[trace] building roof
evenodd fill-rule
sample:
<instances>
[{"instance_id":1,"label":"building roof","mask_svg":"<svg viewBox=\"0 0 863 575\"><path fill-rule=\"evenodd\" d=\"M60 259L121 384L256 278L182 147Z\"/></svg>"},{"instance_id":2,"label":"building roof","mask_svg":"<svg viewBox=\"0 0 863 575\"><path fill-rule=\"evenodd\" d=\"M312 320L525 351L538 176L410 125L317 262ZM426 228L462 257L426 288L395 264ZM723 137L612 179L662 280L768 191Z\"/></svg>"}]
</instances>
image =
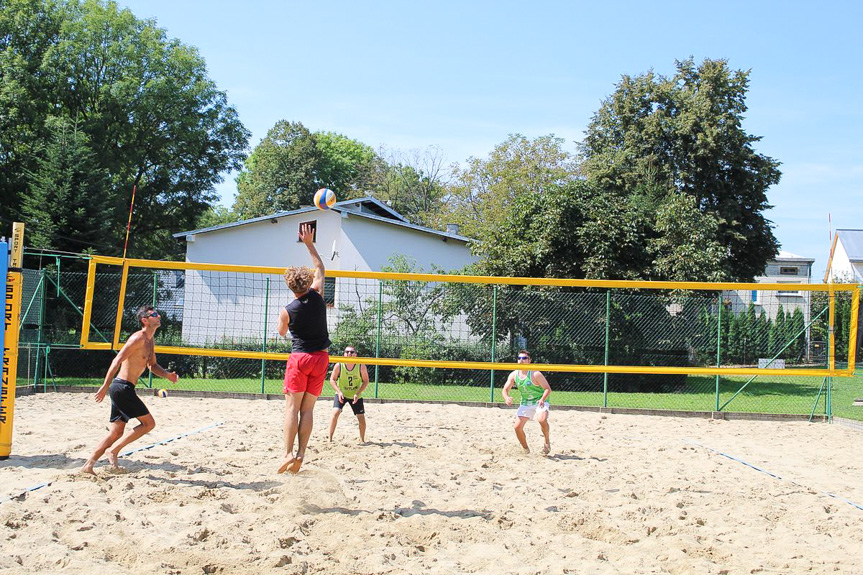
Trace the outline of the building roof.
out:
<instances>
[{"instance_id":1,"label":"building roof","mask_svg":"<svg viewBox=\"0 0 863 575\"><path fill-rule=\"evenodd\" d=\"M441 231L410 223L406 218L378 199L369 196L361 198L336 202L331 209L336 212L357 216L439 236L445 239L452 239L467 242L473 241L471 238L454 233ZM314 206L305 206L298 209L278 212L271 214L245 220L194 230L173 234L173 237L179 239L194 235L203 234L241 226L248 224L277 219L283 217L318 211Z\"/></svg>"},{"instance_id":2,"label":"building roof","mask_svg":"<svg viewBox=\"0 0 863 575\"><path fill-rule=\"evenodd\" d=\"M815 259L811 258L804 257L781 249L777 257L773 261L780 263L785 262L808 263L814 263Z\"/></svg>"},{"instance_id":3,"label":"building roof","mask_svg":"<svg viewBox=\"0 0 863 575\"><path fill-rule=\"evenodd\" d=\"M837 229L836 236L841 243L851 262L863 262L863 229Z\"/></svg>"}]
</instances>

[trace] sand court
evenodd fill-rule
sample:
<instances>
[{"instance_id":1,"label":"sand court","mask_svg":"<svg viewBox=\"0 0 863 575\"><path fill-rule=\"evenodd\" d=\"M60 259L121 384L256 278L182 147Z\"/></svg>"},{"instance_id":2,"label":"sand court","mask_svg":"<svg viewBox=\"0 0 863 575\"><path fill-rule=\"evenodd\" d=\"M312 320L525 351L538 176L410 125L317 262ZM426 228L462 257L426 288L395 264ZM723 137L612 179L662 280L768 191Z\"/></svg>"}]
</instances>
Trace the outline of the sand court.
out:
<instances>
[{"instance_id":1,"label":"sand court","mask_svg":"<svg viewBox=\"0 0 863 575\"><path fill-rule=\"evenodd\" d=\"M431 404L367 403L367 444L358 444L356 420L349 412L341 417L333 444L326 440L332 401L318 401L309 452L298 476L275 474L282 457L282 401L177 397L145 399L156 420L156 429L128 447L128 451L167 441L121 458L125 471L111 474L102 460L95 479L76 473L107 429L108 406L94 403L90 394L51 393L17 398L13 455L0 464L0 570L9 573L274 573L803 573L863 573L863 458L859 449L862 432L839 425L695 419L552 410L550 457L541 456L542 437L537 423L527 423L526 432L533 454L523 455L511 427L515 410Z\"/></svg>"}]
</instances>

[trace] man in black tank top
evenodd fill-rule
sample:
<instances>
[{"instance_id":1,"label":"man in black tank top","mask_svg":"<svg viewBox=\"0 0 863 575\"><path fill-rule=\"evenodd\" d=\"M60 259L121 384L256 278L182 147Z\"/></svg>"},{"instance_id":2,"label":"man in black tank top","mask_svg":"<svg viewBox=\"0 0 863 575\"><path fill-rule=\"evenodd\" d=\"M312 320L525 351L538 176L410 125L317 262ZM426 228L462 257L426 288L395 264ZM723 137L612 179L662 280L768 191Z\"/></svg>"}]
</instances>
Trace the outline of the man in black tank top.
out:
<instances>
[{"instance_id":1,"label":"man in black tank top","mask_svg":"<svg viewBox=\"0 0 863 575\"><path fill-rule=\"evenodd\" d=\"M313 410L318 397L322 391L329 363L328 349L330 344L326 318L326 306L322 296L324 285L325 267L313 243L314 232L310 226L305 224L300 227L299 238L306 246L310 254L314 267L289 267L285 273L285 282L296 298L279 312L278 333L285 337L290 330L292 342L292 351L286 366L283 390L286 396L284 433L285 455L277 473L289 472L295 474L300 470L313 425ZM294 440L298 438L298 447L294 454Z\"/></svg>"}]
</instances>

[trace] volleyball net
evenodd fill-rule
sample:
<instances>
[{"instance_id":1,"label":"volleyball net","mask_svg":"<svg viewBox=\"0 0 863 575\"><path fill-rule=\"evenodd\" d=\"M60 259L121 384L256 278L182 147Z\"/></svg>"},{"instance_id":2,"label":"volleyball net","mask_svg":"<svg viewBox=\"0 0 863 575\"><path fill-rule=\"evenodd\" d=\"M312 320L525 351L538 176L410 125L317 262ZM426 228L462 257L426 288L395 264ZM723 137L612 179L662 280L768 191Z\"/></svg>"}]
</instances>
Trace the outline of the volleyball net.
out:
<instances>
[{"instance_id":1,"label":"volleyball net","mask_svg":"<svg viewBox=\"0 0 863 575\"><path fill-rule=\"evenodd\" d=\"M547 374L554 390L600 394L573 398L573 402L608 405L609 394L690 392L695 388L716 392L715 410L742 392L774 393L795 381L804 383L813 396L823 378L854 376L860 295L859 286L846 284L694 283L518 278L328 270L325 286L332 361L345 361L340 352L349 344L360 350L357 361L374 367L374 395L379 396L379 384L413 384L435 399L434 387L487 388L488 393L475 395L478 401L495 401L519 349L529 349L536 368ZM235 379L260 376L262 393L268 380L278 380L291 344L275 332L279 310L293 298L282 278L283 268L206 264L94 257L89 261L80 340L82 350L118 350L138 325L135 314L141 305L153 305L162 315L162 326L156 335L156 353L169 356L186 377Z\"/></svg>"}]
</instances>

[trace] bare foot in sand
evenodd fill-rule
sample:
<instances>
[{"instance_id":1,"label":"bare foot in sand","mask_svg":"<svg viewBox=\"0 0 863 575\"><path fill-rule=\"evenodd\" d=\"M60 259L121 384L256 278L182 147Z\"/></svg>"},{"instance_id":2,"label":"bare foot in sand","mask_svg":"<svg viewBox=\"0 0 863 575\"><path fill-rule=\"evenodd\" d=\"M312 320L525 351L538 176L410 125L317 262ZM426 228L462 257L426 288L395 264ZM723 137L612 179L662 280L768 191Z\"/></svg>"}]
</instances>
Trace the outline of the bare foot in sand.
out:
<instances>
[{"instance_id":1,"label":"bare foot in sand","mask_svg":"<svg viewBox=\"0 0 863 575\"><path fill-rule=\"evenodd\" d=\"M118 455L112 451L108 451L106 454L107 459L109 463L113 469L117 470L121 469L121 468L118 462Z\"/></svg>"},{"instance_id":2,"label":"bare foot in sand","mask_svg":"<svg viewBox=\"0 0 863 575\"><path fill-rule=\"evenodd\" d=\"M526 447L523 448L523 453L526 454L530 454L530 449Z\"/></svg>"},{"instance_id":3,"label":"bare foot in sand","mask_svg":"<svg viewBox=\"0 0 863 575\"><path fill-rule=\"evenodd\" d=\"M292 455L291 457L285 459L279 467L277 471L278 474L282 474L290 467L295 463L295 459Z\"/></svg>"},{"instance_id":4,"label":"bare foot in sand","mask_svg":"<svg viewBox=\"0 0 863 575\"><path fill-rule=\"evenodd\" d=\"M299 471L303 461L303 456L296 456L293 461L290 465L288 469L289 473L293 474L297 474Z\"/></svg>"},{"instance_id":5,"label":"bare foot in sand","mask_svg":"<svg viewBox=\"0 0 863 575\"><path fill-rule=\"evenodd\" d=\"M543 447L542 452L544 455L548 455L550 452L550 443L545 443Z\"/></svg>"},{"instance_id":6,"label":"bare foot in sand","mask_svg":"<svg viewBox=\"0 0 863 575\"><path fill-rule=\"evenodd\" d=\"M87 461L79 471L79 473L95 477L97 476L93 470L94 462Z\"/></svg>"}]
</instances>

